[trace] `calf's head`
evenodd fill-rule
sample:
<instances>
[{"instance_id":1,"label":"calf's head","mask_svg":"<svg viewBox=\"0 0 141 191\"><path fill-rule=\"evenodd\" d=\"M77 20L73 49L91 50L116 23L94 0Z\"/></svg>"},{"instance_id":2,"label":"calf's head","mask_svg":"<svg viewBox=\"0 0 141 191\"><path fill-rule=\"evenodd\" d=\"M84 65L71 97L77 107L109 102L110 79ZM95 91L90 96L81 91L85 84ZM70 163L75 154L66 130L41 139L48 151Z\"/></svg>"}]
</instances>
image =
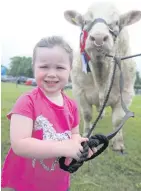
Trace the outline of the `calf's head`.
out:
<instances>
[{"instance_id":1,"label":"calf's head","mask_svg":"<svg viewBox=\"0 0 141 191\"><path fill-rule=\"evenodd\" d=\"M82 30L87 31L87 37L85 43L85 49L88 54L91 58L93 57L96 59L98 59L106 54L110 54L114 47L114 45L119 34L122 29L126 26L133 24L141 19L141 11L133 10L128 12L124 14L120 14L116 8L111 4L108 4L104 3L106 4L101 5L103 4L92 5L84 15L82 15L79 13L73 10L68 10L64 12L64 16L67 21L74 25L79 26Z\"/></svg>"}]
</instances>

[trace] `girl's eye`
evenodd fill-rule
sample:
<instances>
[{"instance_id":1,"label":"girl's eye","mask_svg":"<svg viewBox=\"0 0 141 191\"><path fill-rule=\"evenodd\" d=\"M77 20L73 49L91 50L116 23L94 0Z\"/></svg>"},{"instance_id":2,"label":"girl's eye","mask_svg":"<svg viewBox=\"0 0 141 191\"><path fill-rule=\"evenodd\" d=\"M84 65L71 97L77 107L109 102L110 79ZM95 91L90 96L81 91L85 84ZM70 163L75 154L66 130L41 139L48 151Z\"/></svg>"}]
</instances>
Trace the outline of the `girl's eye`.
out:
<instances>
[{"instance_id":1,"label":"girl's eye","mask_svg":"<svg viewBox=\"0 0 141 191\"><path fill-rule=\"evenodd\" d=\"M57 69L65 69L62 67L57 67Z\"/></svg>"},{"instance_id":2,"label":"girl's eye","mask_svg":"<svg viewBox=\"0 0 141 191\"><path fill-rule=\"evenodd\" d=\"M41 66L38 68L49 68L46 66Z\"/></svg>"}]
</instances>

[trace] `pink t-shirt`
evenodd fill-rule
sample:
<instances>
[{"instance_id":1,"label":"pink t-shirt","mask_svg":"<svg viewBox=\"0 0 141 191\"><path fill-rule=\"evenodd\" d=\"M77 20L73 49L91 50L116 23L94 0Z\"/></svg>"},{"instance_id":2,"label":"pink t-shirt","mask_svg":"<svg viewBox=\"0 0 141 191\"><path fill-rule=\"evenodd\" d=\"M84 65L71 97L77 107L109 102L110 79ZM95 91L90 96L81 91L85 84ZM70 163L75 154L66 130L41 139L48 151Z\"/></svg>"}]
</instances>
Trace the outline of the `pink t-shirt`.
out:
<instances>
[{"instance_id":1,"label":"pink t-shirt","mask_svg":"<svg viewBox=\"0 0 141 191\"><path fill-rule=\"evenodd\" d=\"M31 91L21 96L17 101L12 110L8 115L9 120L12 114L14 113L29 117L34 121L33 133L33 137L43 140L60 140L69 139L71 136L71 129L79 124L79 119L78 110L75 102L68 97L62 93L64 100L64 106L59 106L51 102L45 95L39 87L38 87ZM16 191L65 191L69 188L70 184L70 177L68 172L66 172L59 168L58 162L58 158L47 159L41 160L32 159L21 157L16 155L11 148L10 148L3 167L2 172L2 187L8 187L16 189Z\"/></svg>"}]
</instances>

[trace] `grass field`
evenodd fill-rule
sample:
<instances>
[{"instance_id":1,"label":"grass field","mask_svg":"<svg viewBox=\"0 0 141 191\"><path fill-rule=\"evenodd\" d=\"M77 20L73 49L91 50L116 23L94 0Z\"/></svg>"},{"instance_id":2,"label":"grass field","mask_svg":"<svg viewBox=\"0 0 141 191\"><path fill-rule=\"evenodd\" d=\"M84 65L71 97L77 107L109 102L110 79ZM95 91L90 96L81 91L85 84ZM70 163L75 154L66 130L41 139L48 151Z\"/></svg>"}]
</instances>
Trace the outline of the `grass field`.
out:
<instances>
[{"instance_id":1,"label":"grass field","mask_svg":"<svg viewBox=\"0 0 141 191\"><path fill-rule=\"evenodd\" d=\"M137 191L141 190L141 96L136 96L134 99L132 104L130 108L131 111L135 112L135 118L130 118L126 123L123 130L126 149L128 154L126 155L121 155L111 151L110 147L102 154L94 160L90 162L85 163L79 170L79 171L74 174L72 174L72 178L71 191ZM27 91L32 88L22 85L18 85L17 89L15 84L2 83L2 100L1 105L2 103L1 114L1 132L2 138L1 136L2 150L2 163L7 152L9 148L9 122L6 117L6 114L9 112L18 96L22 94L23 92ZM109 108L106 109L106 114L105 118L98 123L95 133L106 133L111 132L112 129L110 113L111 113ZM72 96L70 90L66 92L70 96ZM94 118L95 118L97 114L96 112Z\"/></svg>"}]
</instances>

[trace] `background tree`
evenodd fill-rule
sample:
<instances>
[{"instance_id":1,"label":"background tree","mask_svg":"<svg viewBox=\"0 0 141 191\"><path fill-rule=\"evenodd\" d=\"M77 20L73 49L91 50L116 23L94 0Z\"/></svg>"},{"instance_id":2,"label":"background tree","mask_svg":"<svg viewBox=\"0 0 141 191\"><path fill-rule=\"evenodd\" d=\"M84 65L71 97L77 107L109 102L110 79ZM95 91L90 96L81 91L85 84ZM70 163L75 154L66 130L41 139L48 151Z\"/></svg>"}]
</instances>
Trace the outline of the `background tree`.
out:
<instances>
[{"instance_id":1,"label":"background tree","mask_svg":"<svg viewBox=\"0 0 141 191\"><path fill-rule=\"evenodd\" d=\"M15 56L17 57L13 57L9 60L11 60L10 63L9 75L16 76L22 76L31 77L31 78L33 77L32 64L32 59L31 57L27 57L23 56L25 57Z\"/></svg>"}]
</instances>

